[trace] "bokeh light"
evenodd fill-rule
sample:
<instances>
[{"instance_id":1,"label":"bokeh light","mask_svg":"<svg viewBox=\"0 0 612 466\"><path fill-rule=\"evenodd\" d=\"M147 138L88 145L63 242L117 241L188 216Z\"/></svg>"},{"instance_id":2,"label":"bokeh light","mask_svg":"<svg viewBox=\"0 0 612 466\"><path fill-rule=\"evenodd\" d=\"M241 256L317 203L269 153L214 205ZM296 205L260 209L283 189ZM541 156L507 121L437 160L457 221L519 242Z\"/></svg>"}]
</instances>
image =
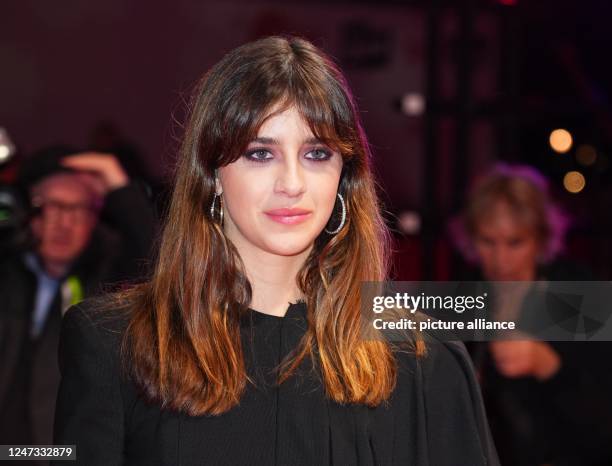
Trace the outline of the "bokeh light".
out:
<instances>
[{"instance_id":1,"label":"bokeh light","mask_svg":"<svg viewBox=\"0 0 612 466\"><path fill-rule=\"evenodd\" d=\"M581 165L586 166L592 166L596 162L597 158L597 153L596 149L592 146L587 144L583 144L578 147L576 151L576 159Z\"/></svg>"},{"instance_id":2,"label":"bokeh light","mask_svg":"<svg viewBox=\"0 0 612 466\"><path fill-rule=\"evenodd\" d=\"M402 98L401 103L401 107L402 111L405 115L414 116L422 115L425 110L425 99L423 95L419 93L406 93Z\"/></svg>"},{"instance_id":3,"label":"bokeh light","mask_svg":"<svg viewBox=\"0 0 612 466\"><path fill-rule=\"evenodd\" d=\"M15 152L15 146L11 140L8 133L5 128L0 127L0 164L7 162L11 159Z\"/></svg>"},{"instance_id":4,"label":"bokeh light","mask_svg":"<svg viewBox=\"0 0 612 466\"><path fill-rule=\"evenodd\" d=\"M584 188L586 184L586 180L582 173L575 171L571 171L566 173L564 177L563 182L564 187L568 192L573 193L577 193L581 192Z\"/></svg>"},{"instance_id":5,"label":"bokeh light","mask_svg":"<svg viewBox=\"0 0 612 466\"><path fill-rule=\"evenodd\" d=\"M565 129L556 129L551 132L549 137L549 141L551 148L555 151L559 153L564 153L568 152L571 148L573 144L573 139L571 133Z\"/></svg>"}]
</instances>

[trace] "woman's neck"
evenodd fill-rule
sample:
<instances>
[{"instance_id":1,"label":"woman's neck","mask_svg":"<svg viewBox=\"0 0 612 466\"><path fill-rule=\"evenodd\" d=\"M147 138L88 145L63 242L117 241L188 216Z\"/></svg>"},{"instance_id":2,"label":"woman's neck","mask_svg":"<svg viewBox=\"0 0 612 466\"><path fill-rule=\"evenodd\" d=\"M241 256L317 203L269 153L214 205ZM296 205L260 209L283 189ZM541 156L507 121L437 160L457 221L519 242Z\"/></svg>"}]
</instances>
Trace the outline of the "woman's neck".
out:
<instances>
[{"instance_id":1,"label":"woman's neck","mask_svg":"<svg viewBox=\"0 0 612 466\"><path fill-rule=\"evenodd\" d=\"M298 255L284 256L273 254L257 249L249 247L241 248L236 245L246 270L247 275L252 287L252 298L250 307L263 313L283 317L290 302L294 302L303 297L296 283L296 278L310 252L311 247Z\"/></svg>"}]
</instances>

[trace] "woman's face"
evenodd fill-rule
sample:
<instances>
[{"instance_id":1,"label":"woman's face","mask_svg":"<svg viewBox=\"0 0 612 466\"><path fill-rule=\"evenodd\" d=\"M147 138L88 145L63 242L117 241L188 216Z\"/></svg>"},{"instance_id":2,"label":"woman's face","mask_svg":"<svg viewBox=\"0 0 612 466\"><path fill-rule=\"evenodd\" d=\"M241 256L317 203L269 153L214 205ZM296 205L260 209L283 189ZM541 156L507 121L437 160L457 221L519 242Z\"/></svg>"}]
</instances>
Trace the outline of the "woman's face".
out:
<instances>
[{"instance_id":1,"label":"woman's face","mask_svg":"<svg viewBox=\"0 0 612 466\"><path fill-rule=\"evenodd\" d=\"M343 162L340 154L316 140L309 127L295 108L291 107L285 111L269 117L260 128L256 139L251 142L243 155L236 161L219 169L219 181L218 190L223 192L225 232L241 253L257 250L277 255L290 256L306 253L310 248L329 220L335 204Z\"/></svg>"},{"instance_id":2,"label":"woman's face","mask_svg":"<svg viewBox=\"0 0 612 466\"><path fill-rule=\"evenodd\" d=\"M487 216L481 219L476 226L475 245L484 276L487 280L496 281L515 281L534 280L536 277L537 259L539 251L539 242L533 230L520 223L510 208L505 203L499 202Z\"/></svg>"}]
</instances>

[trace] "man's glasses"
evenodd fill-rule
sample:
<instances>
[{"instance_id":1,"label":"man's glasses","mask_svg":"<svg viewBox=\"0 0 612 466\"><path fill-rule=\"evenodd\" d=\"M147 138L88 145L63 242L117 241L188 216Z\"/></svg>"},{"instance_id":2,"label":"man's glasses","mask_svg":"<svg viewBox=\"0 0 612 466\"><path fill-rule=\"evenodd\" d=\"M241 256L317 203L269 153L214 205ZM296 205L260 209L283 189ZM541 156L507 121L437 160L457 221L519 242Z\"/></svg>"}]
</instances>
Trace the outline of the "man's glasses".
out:
<instances>
[{"instance_id":1,"label":"man's glasses","mask_svg":"<svg viewBox=\"0 0 612 466\"><path fill-rule=\"evenodd\" d=\"M45 199L41 197L35 197L32 201L32 205L36 213L42 216L45 220L50 221L58 220L63 214L70 216L71 219L76 222L85 222L90 219L92 214L97 211L91 204L85 203L68 203L53 199Z\"/></svg>"}]
</instances>

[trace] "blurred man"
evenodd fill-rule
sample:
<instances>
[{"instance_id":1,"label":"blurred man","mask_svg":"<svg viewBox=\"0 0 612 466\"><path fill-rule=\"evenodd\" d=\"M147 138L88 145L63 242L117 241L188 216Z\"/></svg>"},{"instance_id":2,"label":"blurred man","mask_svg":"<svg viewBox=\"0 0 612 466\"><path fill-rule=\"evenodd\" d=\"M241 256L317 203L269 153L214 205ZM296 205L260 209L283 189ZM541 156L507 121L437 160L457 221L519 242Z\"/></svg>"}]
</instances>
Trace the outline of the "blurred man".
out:
<instances>
[{"instance_id":1,"label":"blurred man","mask_svg":"<svg viewBox=\"0 0 612 466\"><path fill-rule=\"evenodd\" d=\"M565 321L567 308L560 307L556 299L535 300L536 293L543 295L541 286L546 282L587 281L594 280L590 273L562 258L561 252L568 220L550 194L547 181L539 172L528 166L499 164L480 178L471 191L458 223L454 224L455 241L465 258L479 265L481 278L491 282L489 297L490 309L499 320L514 320L525 332L527 338L493 341L469 345L482 386L482 390L490 425L502 464L517 466L600 466L612 464L612 403L609 395L612 384L608 363L612 350L608 341L545 341L536 337L543 316L560 316ZM546 303L538 307L532 303Z\"/></svg>"},{"instance_id":2,"label":"blurred man","mask_svg":"<svg viewBox=\"0 0 612 466\"><path fill-rule=\"evenodd\" d=\"M145 272L143 263L150 254L156 223L152 206L141 187L130 178L113 155L98 153L76 153L64 147L46 150L30 159L21 172L20 183L26 191L32 205L32 215L28 225L33 242L26 250L16 251L0 259L0 444L51 444L55 401L60 376L57 361L57 353L61 318L66 309L86 297L104 291L103 284L136 278Z\"/></svg>"}]
</instances>

